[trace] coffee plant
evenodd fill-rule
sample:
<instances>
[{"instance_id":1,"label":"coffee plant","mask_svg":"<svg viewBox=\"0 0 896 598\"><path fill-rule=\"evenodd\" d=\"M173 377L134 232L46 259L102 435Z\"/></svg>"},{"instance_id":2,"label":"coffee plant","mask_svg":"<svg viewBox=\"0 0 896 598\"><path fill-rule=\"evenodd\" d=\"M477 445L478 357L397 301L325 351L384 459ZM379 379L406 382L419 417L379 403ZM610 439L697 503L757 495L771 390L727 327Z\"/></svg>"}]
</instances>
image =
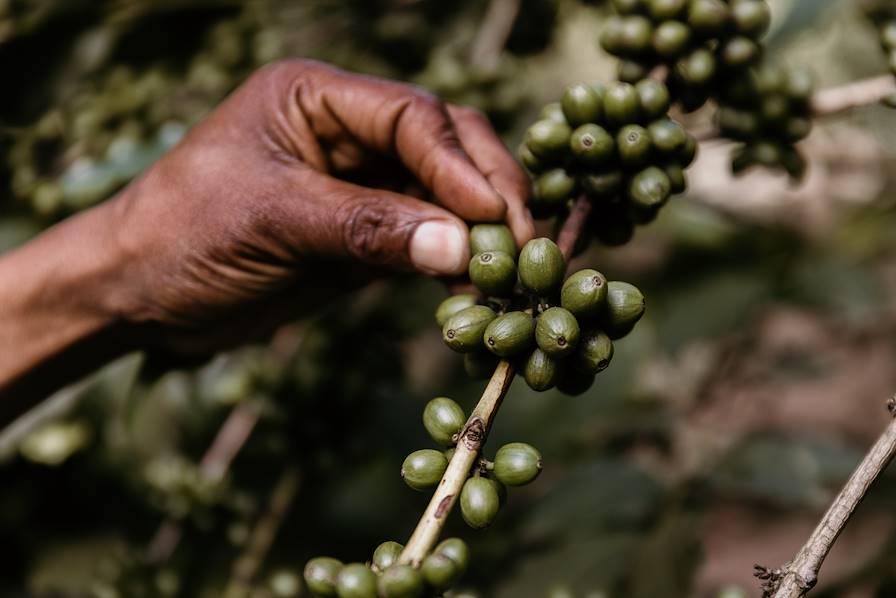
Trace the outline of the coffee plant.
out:
<instances>
[{"instance_id":1,"label":"coffee plant","mask_svg":"<svg viewBox=\"0 0 896 598\"><path fill-rule=\"evenodd\" d=\"M164 522L145 548L146 526L131 532L137 539L100 558L88 590L93 598L156 596L250 596L290 598L304 593L342 598L473 597L465 584L487 582L514 550L513 541L493 546L444 526L456 506L456 523L479 531L514 517L513 501L523 504L530 489L552 484L550 448L516 429L500 442L487 444L499 408L515 377L531 391L583 396L627 359L623 342L645 313L645 295L632 284L604 276L614 268L602 262L567 266L595 240L601 246L622 246L688 188L688 173L703 140L724 140L735 175L756 167L782 171L799 183L808 164L797 144L808 135L817 112L813 74L779 60L762 42L772 22L766 0L531 0L519 5L496 52L479 21L488 18L480 2L393 1L247 2L111 3L100 8L87 2L0 1L0 57L53 53L65 74L39 85L42 71L8 60L16 87L40 89L32 98L10 92L0 99L0 182L4 215L35 230L99 202L137 176L254 69L285 55L313 56L350 69L417 82L450 101L473 105L486 112L498 130L519 141L516 154L532 180L531 214L541 222L539 236L520 248L504 224L470 223L469 285L437 306L434 319L443 341L472 382L489 381L476 405L442 396L427 401L421 416L398 381L402 373L394 338L408 338L425 324L396 305L424 304L407 284L379 301L336 304L312 324L272 346L239 351L196 370L171 371L171 364L150 359L118 385L136 389L104 429L95 423L105 389L92 389L83 419L42 428L19 448L29 463L61 463L100 437L84 467L110 495L118 479L126 480L126 498L99 509L98 518L143 509ZM265 536L278 527L276 501L295 498L294 471L303 471L304 511L341 501L378 523L376 538L362 533L366 555L343 560L336 536L301 568L294 555L266 560ZM540 56L555 50L557 26L576 9L600 15L588 42L618 59L615 80L574 82L539 109L527 79ZM146 429L129 439L122 423L156 399L182 422L170 447L154 452L141 447ZM356 496L377 497L362 467L353 467L384 442L408 457L387 467L408 485L379 500L350 503ZM233 416L252 431L237 464L189 457L220 437ZM896 49L896 14L889 2L864 2L892 71ZM421 492L432 496L410 537L393 539L394 523ZM601 590L575 594L565 587L566 572L553 569L549 576L550 598L607 598ZM50 40L73 21L90 25L94 34L57 46ZM632 596L656 595L642 571L605 587L641 587ZM416 432L384 440L382 431L400 419L413 419ZM198 546L190 561L171 558L181 536ZM205 557L223 546L242 557L234 567ZM318 490L337 470L352 482L329 493ZM302 519L316 539L329 538L332 531L308 518ZM637 504L617 507L638 526ZM266 482L280 473L280 481L266 505ZM161 52L155 36L163 29L172 48ZM663 436L642 423L634 436ZM9 545L29 545L31 536L23 531ZM28 509L16 503L8 509L10 520ZM653 491L616 473L639 490L628 497ZM613 549L617 562L636 552ZM25 557L16 557L13 568L26 571ZM288 529L290 536L302 538L306 529ZM290 463L283 473L271 464Z\"/></svg>"}]
</instances>

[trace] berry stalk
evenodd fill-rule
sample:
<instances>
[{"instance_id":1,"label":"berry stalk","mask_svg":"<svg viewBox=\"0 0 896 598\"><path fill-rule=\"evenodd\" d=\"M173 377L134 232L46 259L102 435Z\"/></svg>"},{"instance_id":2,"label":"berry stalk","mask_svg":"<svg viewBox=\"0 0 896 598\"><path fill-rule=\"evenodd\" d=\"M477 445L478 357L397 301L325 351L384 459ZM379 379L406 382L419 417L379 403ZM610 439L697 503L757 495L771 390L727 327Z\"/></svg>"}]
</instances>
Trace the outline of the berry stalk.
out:
<instances>
[{"instance_id":1,"label":"berry stalk","mask_svg":"<svg viewBox=\"0 0 896 598\"><path fill-rule=\"evenodd\" d=\"M514 378L514 366L506 360L501 360L496 367L480 399L459 435L454 454L425 511L400 556L400 562L417 567L432 550L440 535L448 516L455 505L461 490L469 475L470 470L478 458L498 410ZM584 228L591 210L591 201L583 194L575 201L565 222L558 235L558 244L564 257L568 261Z\"/></svg>"}]
</instances>

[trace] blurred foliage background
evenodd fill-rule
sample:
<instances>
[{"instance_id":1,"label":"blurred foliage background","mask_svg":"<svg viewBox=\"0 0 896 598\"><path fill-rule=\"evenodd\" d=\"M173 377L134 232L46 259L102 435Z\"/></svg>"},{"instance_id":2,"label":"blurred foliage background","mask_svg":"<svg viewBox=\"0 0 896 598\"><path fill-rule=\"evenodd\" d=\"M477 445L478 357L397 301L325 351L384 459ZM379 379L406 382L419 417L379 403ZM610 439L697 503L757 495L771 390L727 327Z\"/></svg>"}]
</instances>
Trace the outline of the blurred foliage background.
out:
<instances>
[{"instance_id":1,"label":"blurred foliage background","mask_svg":"<svg viewBox=\"0 0 896 598\"><path fill-rule=\"evenodd\" d=\"M885 400L896 389L896 259L893 114L873 107L821 123L802 145L811 165L806 182L793 188L784 175L755 172L731 179L724 143L705 143L691 174L692 187L624 249L591 249L579 260L644 288L650 305L643 324L618 346L614 365L588 394L574 399L513 385L489 444L521 440L542 450L547 469L535 484L515 493L493 529L471 534L456 517L448 531L470 539L475 559L464 584L481 597L736 597L757 595L751 566L782 564L803 543L826 505L886 421ZM0 435L0 596L160 596L301 596L301 566L317 553L363 561L381 540L406 540L428 498L402 485L397 471L406 453L426 445L419 414L427 399L444 394L471 408L483 385L465 380L459 360L442 346L430 314L446 292L439 283L415 277L384 281L281 330L268 346L245 347L195 369L131 354L56 396ZM140 173L254 69L284 56L309 56L353 70L417 82L454 101L485 109L512 148L541 106L570 82L613 78L614 62L597 50L596 39L608 9L598 1L524 0L504 44L493 44L503 2L415 0L0 0L0 251L10 250L65 216L103 200ZM773 0L772 58L813 68L823 86L886 72L874 30L849 0ZM833 551L814 596L896 596L896 527L891 507L896 485L889 475L872 493ZM202 458L225 419L249 438L221 476L222 453Z\"/></svg>"}]
</instances>

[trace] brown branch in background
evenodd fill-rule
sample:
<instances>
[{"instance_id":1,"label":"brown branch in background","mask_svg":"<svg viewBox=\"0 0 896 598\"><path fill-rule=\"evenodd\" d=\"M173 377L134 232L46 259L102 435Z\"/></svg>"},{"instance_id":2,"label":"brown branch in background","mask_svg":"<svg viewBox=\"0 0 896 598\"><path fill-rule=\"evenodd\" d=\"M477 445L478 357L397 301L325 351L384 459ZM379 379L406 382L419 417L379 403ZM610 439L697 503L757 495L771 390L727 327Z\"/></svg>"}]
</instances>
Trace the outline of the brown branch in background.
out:
<instances>
[{"instance_id":1,"label":"brown branch in background","mask_svg":"<svg viewBox=\"0 0 896 598\"><path fill-rule=\"evenodd\" d=\"M200 473L205 479L219 479L224 476L233 460L244 445L259 420L261 413L260 405L252 401L245 401L236 406L219 429L217 434L209 448L201 459L199 467ZM169 518L163 522L152 539L147 549L147 561L156 565L168 561L182 538L182 529L179 521Z\"/></svg>"},{"instance_id":2,"label":"brown branch in background","mask_svg":"<svg viewBox=\"0 0 896 598\"><path fill-rule=\"evenodd\" d=\"M821 90L815 93L811 101L811 108L814 116L826 116L843 112L859 107L877 103L896 92L896 78L890 74L860 80L839 86Z\"/></svg>"},{"instance_id":3,"label":"brown branch in background","mask_svg":"<svg viewBox=\"0 0 896 598\"><path fill-rule=\"evenodd\" d=\"M883 433L864 457L823 517L806 543L791 562L779 569L770 569L757 565L755 575L762 580L763 598L800 598L815 585L822 564L834 543L872 484L886 468L896 453L896 417L893 417ZM896 415L896 396L887 403L891 416Z\"/></svg>"},{"instance_id":4,"label":"brown branch in background","mask_svg":"<svg viewBox=\"0 0 896 598\"><path fill-rule=\"evenodd\" d=\"M521 7L521 0L491 0L481 25L471 46L469 58L472 67L492 70L497 67L503 49L511 32Z\"/></svg>"},{"instance_id":5,"label":"brown branch in background","mask_svg":"<svg viewBox=\"0 0 896 598\"><path fill-rule=\"evenodd\" d=\"M564 257L567 262L571 259L576 245L588 220L591 210L592 205L587 196L583 195L576 199L565 222L558 235L557 239L557 243Z\"/></svg>"},{"instance_id":6,"label":"brown branch in background","mask_svg":"<svg viewBox=\"0 0 896 598\"><path fill-rule=\"evenodd\" d=\"M295 497L299 487L300 476L298 470L289 466L281 475L272 492L266 509L251 533L246 549L233 565L230 581L224 594L224 598L244 598L249 595L253 581L260 570Z\"/></svg>"}]
</instances>

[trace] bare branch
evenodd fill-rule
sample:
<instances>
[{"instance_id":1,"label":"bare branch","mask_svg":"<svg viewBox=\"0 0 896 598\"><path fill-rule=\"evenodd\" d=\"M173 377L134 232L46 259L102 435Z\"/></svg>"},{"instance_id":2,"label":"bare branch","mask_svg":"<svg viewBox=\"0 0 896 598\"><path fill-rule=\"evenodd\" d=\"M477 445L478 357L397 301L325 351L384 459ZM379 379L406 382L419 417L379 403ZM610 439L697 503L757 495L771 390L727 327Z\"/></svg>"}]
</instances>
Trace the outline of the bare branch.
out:
<instances>
[{"instance_id":1,"label":"bare branch","mask_svg":"<svg viewBox=\"0 0 896 598\"><path fill-rule=\"evenodd\" d=\"M893 418L887 427L862 460L819 523L806 543L792 561L779 569L771 570L760 566L756 566L756 576L763 580L763 598L800 598L815 585L822 564L834 543L872 484L886 468L896 453L896 418ZM887 403L892 416L896 406L896 396Z\"/></svg>"},{"instance_id":2,"label":"bare branch","mask_svg":"<svg viewBox=\"0 0 896 598\"><path fill-rule=\"evenodd\" d=\"M491 0L484 18L470 49L470 62L473 67L492 69L496 68L502 51L510 34L521 7L521 0Z\"/></svg>"}]
</instances>

